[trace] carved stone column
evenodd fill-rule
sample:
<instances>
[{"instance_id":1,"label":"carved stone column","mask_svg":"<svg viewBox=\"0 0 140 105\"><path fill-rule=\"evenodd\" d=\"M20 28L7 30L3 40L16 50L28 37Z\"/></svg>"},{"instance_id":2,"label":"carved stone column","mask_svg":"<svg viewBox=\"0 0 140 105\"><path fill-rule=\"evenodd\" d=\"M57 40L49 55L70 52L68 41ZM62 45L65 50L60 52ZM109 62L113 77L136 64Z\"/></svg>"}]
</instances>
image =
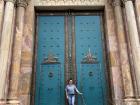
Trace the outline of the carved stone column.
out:
<instances>
[{"instance_id":1,"label":"carved stone column","mask_svg":"<svg viewBox=\"0 0 140 105\"><path fill-rule=\"evenodd\" d=\"M136 74L136 78L138 90L139 97L140 95L140 45L138 31L136 21L136 16L135 16L133 4L131 0L125 0L124 2L125 6L126 18L127 20L128 30L130 41L132 52L133 59L135 72Z\"/></svg>"},{"instance_id":2,"label":"carved stone column","mask_svg":"<svg viewBox=\"0 0 140 105\"><path fill-rule=\"evenodd\" d=\"M1 40L1 33L2 27L3 21L2 23L4 11L4 1L2 0L0 0L0 38ZM1 42L2 41L0 41L0 42Z\"/></svg>"},{"instance_id":3,"label":"carved stone column","mask_svg":"<svg viewBox=\"0 0 140 105\"><path fill-rule=\"evenodd\" d=\"M137 17L138 26L139 34L140 34L140 0L135 0L135 5ZM140 35L138 36L140 37Z\"/></svg>"},{"instance_id":4,"label":"carved stone column","mask_svg":"<svg viewBox=\"0 0 140 105\"><path fill-rule=\"evenodd\" d=\"M119 0L114 0L113 2L114 8L115 18L116 24L116 28L118 40L119 45L120 61L121 69L123 80L124 96L124 98L133 97L134 97L133 87L131 75L130 71L130 67L128 55L127 48L125 33L124 29L124 25L122 15L121 5L121 1Z\"/></svg>"},{"instance_id":5,"label":"carved stone column","mask_svg":"<svg viewBox=\"0 0 140 105\"><path fill-rule=\"evenodd\" d=\"M16 31L14 41L13 53L12 60L11 69L11 73L9 74L11 74L9 90L9 99L11 100L15 100L16 104L17 103L16 99L17 101L19 94L18 88L19 82L20 73L21 65L21 57L22 45L23 33L24 25L25 9L27 5L27 1L25 0L17 0L17 8L16 23Z\"/></svg>"},{"instance_id":6,"label":"carved stone column","mask_svg":"<svg viewBox=\"0 0 140 105\"><path fill-rule=\"evenodd\" d=\"M109 97L108 100L108 102L111 102L108 104L115 105L124 105L122 104L123 102L122 98L123 96L123 90L121 73L120 62L119 55L118 51L119 53L118 47L117 36L115 32L115 26L114 17L114 13L112 5L109 5L109 3L105 3L107 4L105 10L105 24L107 28L106 29L106 33L107 43L108 47L107 45L109 59L108 59L110 64L109 67L110 72L111 88L110 88L112 91L112 99L111 101Z\"/></svg>"},{"instance_id":7,"label":"carved stone column","mask_svg":"<svg viewBox=\"0 0 140 105\"><path fill-rule=\"evenodd\" d=\"M4 17L3 26L1 39L0 52L0 82L1 80L0 85L0 100L3 100L6 96L6 81L7 83L6 79L8 75L10 63L10 58L9 60L10 56L9 58L10 55L11 45L12 40L11 40L13 36L12 31L13 26L14 10L14 6L15 0L5 0L6 4L5 5Z\"/></svg>"}]
</instances>

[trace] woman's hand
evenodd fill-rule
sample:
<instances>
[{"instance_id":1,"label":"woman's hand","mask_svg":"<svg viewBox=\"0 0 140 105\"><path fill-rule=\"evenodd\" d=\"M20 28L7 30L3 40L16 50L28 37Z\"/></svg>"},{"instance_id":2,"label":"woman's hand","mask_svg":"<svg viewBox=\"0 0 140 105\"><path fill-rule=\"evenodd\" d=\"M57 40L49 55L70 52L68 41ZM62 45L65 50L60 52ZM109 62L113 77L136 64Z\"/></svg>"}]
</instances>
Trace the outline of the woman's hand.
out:
<instances>
[{"instance_id":1,"label":"woman's hand","mask_svg":"<svg viewBox=\"0 0 140 105\"><path fill-rule=\"evenodd\" d=\"M68 95L66 96L67 98L68 100Z\"/></svg>"},{"instance_id":2,"label":"woman's hand","mask_svg":"<svg viewBox=\"0 0 140 105\"><path fill-rule=\"evenodd\" d=\"M84 94L79 92L78 94L83 95L81 94Z\"/></svg>"}]
</instances>

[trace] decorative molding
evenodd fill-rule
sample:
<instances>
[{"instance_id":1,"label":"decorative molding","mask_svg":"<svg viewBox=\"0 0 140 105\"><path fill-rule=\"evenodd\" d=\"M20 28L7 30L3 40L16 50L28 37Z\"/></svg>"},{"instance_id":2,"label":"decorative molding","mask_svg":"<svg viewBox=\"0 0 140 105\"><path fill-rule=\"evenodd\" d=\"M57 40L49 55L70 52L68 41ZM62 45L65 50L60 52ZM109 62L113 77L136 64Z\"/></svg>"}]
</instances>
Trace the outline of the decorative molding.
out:
<instances>
[{"instance_id":1,"label":"decorative molding","mask_svg":"<svg viewBox=\"0 0 140 105\"><path fill-rule=\"evenodd\" d=\"M91 5L92 6L97 5L95 6L101 5L101 6L105 5L106 0L34 0L34 5L37 6L79 6L77 5L90 6Z\"/></svg>"},{"instance_id":2,"label":"decorative molding","mask_svg":"<svg viewBox=\"0 0 140 105\"><path fill-rule=\"evenodd\" d=\"M53 64L60 63L59 60L59 58L54 55L55 54L50 53L49 52L48 57L44 58L42 64Z\"/></svg>"},{"instance_id":3,"label":"decorative molding","mask_svg":"<svg viewBox=\"0 0 140 105\"><path fill-rule=\"evenodd\" d=\"M11 2L15 4L16 0L3 0L6 2Z\"/></svg>"},{"instance_id":4,"label":"decorative molding","mask_svg":"<svg viewBox=\"0 0 140 105\"><path fill-rule=\"evenodd\" d=\"M89 49L89 50L86 55L82 60L81 63L84 64L94 64L98 63L97 58L96 56L91 53L90 48Z\"/></svg>"},{"instance_id":5,"label":"decorative molding","mask_svg":"<svg viewBox=\"0 0 140 105\"><path fill-rule=\"evenodd\" d=\"M133 2L135 0L122 0L123 2L132 1Z\"/></svg>"},{"instance_id":6,"label":"decorative molding","mask_svg":"<svg viewBox=\"0 0 140 105\"><path fill-rule=\"evenodd\" d=\"M18 100L9 100L8 99L7 104L15 104L16 105L20 104L20 101Z\"/></svg>"},{"instance_id":7,"label":"decorative molding","mask_svg":"<svg viewBox=\"0 0 140 105\"><path fill-rule=\"evenodd\" d=\"M26 7L28 4L29 0L17 0L17 2L16 3L18 7Z\"/></svg>"},{"instance_id":8,"label":"decorative molding","mask_svg":"<svg viewBox=\"0 0 140 105\"><path fill-rule=\"evenodd\" d=\"M136 1L134 0L122 0L123 4L124 7L125 5L125 3L129 1L131 1L133 3Z\"/></svg>"},{"instance_id":9,"label":"decorative molding","mask_svg":"<svg viewBox=\"0 0 140 105\"><path fill-rule=\"evenodd\" d=\"M113 0L113 1L112 5L115 6L121 6L122 4L120 0Z\"/></svg>"}]
</instances>

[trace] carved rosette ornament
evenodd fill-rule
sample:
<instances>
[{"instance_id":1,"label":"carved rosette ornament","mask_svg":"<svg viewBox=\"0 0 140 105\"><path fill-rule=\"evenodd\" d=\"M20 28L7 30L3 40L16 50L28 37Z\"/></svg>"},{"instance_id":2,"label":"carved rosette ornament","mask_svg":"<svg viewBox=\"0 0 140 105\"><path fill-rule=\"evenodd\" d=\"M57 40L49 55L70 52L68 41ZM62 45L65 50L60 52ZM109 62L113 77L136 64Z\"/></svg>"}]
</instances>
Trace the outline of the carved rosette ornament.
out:
<instances>
[{"instance_id":1,"label":"carved rosette ornament","mask_svg":"<svg viewBox=\"0 0 140 105\"><path fill-rule=\"evenodd\" d=\"M113 4L112 2L113 6L121 6L122 5L120 0L113 0Z\"/></svg>"},{"instance_id":2,"label":"carved rosette ornament","mask_svg":"<svg viewBox=\"0 0 140 105\"><path fill-rule=\"evenodd\" d=\"M17 0L17 3L16 3L18 7L26 7L28 4L29 0Z\"/></svg>"}]
</instances>

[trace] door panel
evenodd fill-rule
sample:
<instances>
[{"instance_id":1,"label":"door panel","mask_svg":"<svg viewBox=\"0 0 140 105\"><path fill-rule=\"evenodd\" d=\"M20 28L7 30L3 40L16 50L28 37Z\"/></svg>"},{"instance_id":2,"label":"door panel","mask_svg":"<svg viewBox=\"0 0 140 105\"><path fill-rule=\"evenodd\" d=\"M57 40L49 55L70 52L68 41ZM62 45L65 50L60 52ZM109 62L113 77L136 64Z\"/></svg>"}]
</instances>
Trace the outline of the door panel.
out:
<instances>
[{"instance_id":1,"label":"door panel","mask_svg":"<svg viewBox=\"0 0 140 105\"><path fill-rule=\"evenodd\" d=\"M105 74L104 60L103 51L103 44L101 28L102 23L101 22L101 16L97 15L85 16L72 15L62 16L51 15L53 16L45 15L39 15L37 21L37 49L36 74L35 101L35 105L66 105L65 103L64 90L65 86L64 82L66 78L70 77L74 77L74 79L77 79L77 86L79 90L83 93L83 97L86 105L107 105L106 100L107 92ZM78 105L84 105L83 102L82 97L78 96Z\"/></svg>"},{"instance_id":2,"label":"door panel","mask_svg":"<svg viewBox=\"0 0 140 105\"><path fill-rule=\"evenodd\" d=\"M58 105L62 104L59 102L61 102L60 97L61 99L61 90L60 85L61 87L60 78L61 80L60 71L61 67L60 66L62 65L58 64L44 64L43 66L42 64L41 70L40 77L41 75L40 79L39 90L40 88L39 93L39 105Z\"/></svg>"},{"instance_id":3,"label":"door panel","mask_svg":"<svg viewBox=\"0 0 140 105\"><path fill-rule=\"evenodd\" d=\"M37 21L38 26L38 30L37 47L37 64L36 69L37 67L36 74L36 90L35 105L64 105L64 54L65 42L64 38L65 38L64 32L65 34L64 21L64 16L38 16L38 23ZM49 77L52 75L54 77Z\"/></svg>"},{"instance_id":4,"label":"door panel","mask_svg":"<svg viewBox=\"0 0 140 105\"><path fill-rule=\"evenodd\" d=\"M76 50L76 56L77 74L77 81L78 87L83 94L84 99L87 105L93 105L93 103L96 105L106 105L105 102L104 98L106 93L105 72L103 54L102 40L101 27L101 23L100 16L76 16L75 19L75 32ZM78 99L78 105L83 105L82 103L82 99L80 96Z\"/></svg>"}]
</instances>

